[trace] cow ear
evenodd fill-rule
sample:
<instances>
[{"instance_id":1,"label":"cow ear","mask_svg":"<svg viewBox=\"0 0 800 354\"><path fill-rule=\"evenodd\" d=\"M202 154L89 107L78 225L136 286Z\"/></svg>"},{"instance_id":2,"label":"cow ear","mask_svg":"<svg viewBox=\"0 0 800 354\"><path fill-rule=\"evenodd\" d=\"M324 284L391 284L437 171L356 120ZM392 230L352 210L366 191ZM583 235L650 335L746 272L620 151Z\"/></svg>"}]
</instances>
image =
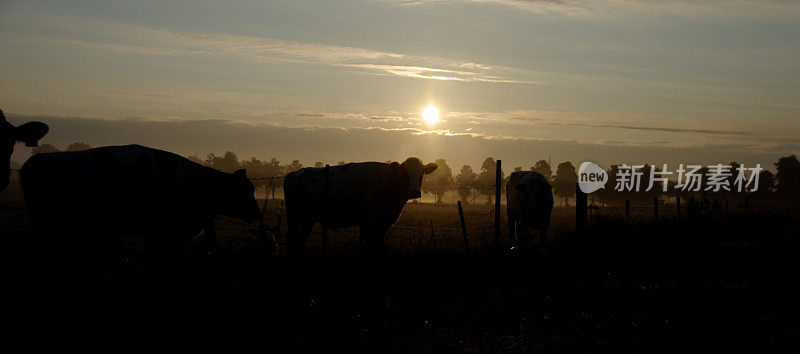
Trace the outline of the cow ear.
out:
<instances>
[{"instance_id":1,"label":"cow ear","mask_svg":"<svg viewBox=\"0 0 800 354\"><path fill-rule=\"evenodd\" d=\"M519 192L525 192L526 190L526 186L523 184L516 184L514 188Z\"/></svg>"},{"instance_id":2,"label":"cow ear","mask_svg":"<svg viewBox=\"0 0 800 354\"><path fill-rule=\"evenodd\" d=\"M435 163L429 163L423 167L423 170L424 174L429 174L435 171L438 167Z\"/></svg>"},{"instance_id":3,"label":"cow ear","mask_svg":"<svg viewBox=\"0 0 800 354\"><path fill-rule=\"evenodd\" d=\"M16 140L23 142L29 147L34 147L38 146L38 141L48 133L49 128L46 124L39 122L29 122L15 128L15 132Z\"/></svg>"},{"instance_id":4,"label":"cow ear","mask_svg":"<svg viewBox=\"0 0 800 354\"><path fill-rule=\"evenodd\" d=\"M245 177L245 178L247 177L245 169L239 169L234 172L235 175Z\"/></svg>"}]
</instances>

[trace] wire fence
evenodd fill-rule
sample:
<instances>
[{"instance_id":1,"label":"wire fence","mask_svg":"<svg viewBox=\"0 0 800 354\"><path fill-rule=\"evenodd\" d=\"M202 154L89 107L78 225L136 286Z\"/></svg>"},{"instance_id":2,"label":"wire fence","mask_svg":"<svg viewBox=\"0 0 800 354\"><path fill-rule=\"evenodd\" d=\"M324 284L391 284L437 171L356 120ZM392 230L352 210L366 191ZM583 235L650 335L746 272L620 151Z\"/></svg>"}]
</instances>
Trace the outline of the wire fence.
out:
<instances>
[{"instance_id":1,"label":"wire fence","mask_svg":"<svg viewBox=\"0 0 800 354\"><path fill-rule=\"evenodd\" d=\"M511 243L513 237L509 235L504 210L499 207L503 197L497 185L503 181L497 178L496 184L446 188L448 192L470 191L462 211L457 203L427 203L416 200L407 203L397 222L389 228L386 239L388 248L401 249L413 252L422 252L434 249L460 251L487 246L494 242ZM578 232L600 221L612 219L630 222L646 222L672 220L700 215L711 216L757 214L798 215L799 205L779 204L772 200L745 197L736 199L714 198L665 199L655 198L651 201L645 199L605 201L598 199L587 200L576 187L576 204L559 207L553 209L550 234L556 238L562 234ZM307 245L312 249L327 251L358 248L362 243L358 228L328 229L318 226L314 229ZM269 181L261 203L265 222L274 227L279 226L278 240L285 244L285 237L288 233L282 194L275 195L275 181L282 180L285 176L249 178L254 181ZM229 237L243 237L251 225L232 218L219 217L217 231L221 235ZM13 191L0 194L0 208L23 210L22 195ZM482 197L494 198L490 204L475 204L475 199ZM13 169L12 184L19 179L19 169Z\"/></svg>"}]
</instances>

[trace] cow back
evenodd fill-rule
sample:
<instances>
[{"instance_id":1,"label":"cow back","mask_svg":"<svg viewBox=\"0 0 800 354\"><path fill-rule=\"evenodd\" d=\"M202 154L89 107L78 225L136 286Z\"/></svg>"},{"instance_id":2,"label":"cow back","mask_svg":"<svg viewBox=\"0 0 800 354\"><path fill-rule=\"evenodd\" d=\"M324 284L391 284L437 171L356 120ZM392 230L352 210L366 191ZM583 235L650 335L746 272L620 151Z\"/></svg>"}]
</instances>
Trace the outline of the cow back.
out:
<instances>
[{"instance_id":1,"label":"cow back","mask_svg":"<svg viewBox=\"0 0 800 354\"><path fill-rule=\"evenodd\" d=\"M373 222L383 224L393 224L407 201L408 173L397 163L390 164L375 162L365 162L318 168L305 168L288 174L284 183L288 213L301 213L304 217L333 228L353 226L367 222Z\"/></svg>"}]
</instances>

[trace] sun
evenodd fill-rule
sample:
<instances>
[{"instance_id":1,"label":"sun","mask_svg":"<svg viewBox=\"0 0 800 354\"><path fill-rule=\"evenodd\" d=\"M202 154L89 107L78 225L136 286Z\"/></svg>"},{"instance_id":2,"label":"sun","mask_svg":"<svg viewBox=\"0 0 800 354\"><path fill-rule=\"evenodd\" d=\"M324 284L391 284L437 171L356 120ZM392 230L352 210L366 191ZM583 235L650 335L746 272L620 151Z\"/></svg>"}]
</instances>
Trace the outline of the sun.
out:
<instances>
[{"instance_id":1,"label":"sun","mask_svg":"<svg viewBox=\"0 0 800 354\"><path fill-rule=\"evenodd\" d=\"M439 113L438 109L434 106L430 105L431 106L426 107L423 112L423 118L426 123L431 124L435 124L439 119L440 114Z\"/></svg>"}]
</instances>

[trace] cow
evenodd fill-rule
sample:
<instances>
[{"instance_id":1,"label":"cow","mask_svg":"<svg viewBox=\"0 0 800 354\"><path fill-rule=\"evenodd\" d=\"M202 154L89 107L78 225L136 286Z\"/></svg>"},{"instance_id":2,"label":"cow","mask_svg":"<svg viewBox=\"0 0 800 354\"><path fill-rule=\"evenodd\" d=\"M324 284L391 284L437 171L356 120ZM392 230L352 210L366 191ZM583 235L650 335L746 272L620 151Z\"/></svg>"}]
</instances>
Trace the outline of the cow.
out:
<instances>
[{"instance_id":1,"label":"cow","mask_svg":"<svg viewBox=\"0 0 800 354\"><path fill-rule=\"evenodd\" d=\"M398 218L407 200L421 198L421 187L423 175L432 173L437 168L436 164L430 163L424 166L418 158L412 157L401 163L362 162L321 168L304 168L290 173L285 177L284 184L287 223L289 228L287 243L289 253L294 254L302 253L305 242L310 234L315 223L334 229L358 226L360 235L370 249L377 253L383 252L385 234Z\"/></svg>"},{"instance_id":2,"label":"cow","mask_svg":"<svg viewBox=\"0 0 800 354\"><path fill-rule=\"evenodd\" d=\"M254 196L254 188L243 170L227 173L204 166L172 153L138 145L102 147L81 151L45 153L35 154L21 168L21 182L26 206L36 233L50 246L62 247L81 253L81 257L102 254L112 254L118 249L121 236L142 236L157 264L173 261L179 246L188 242L203 230L213 230L213 218L222 215L252 223L260 220L262 216ZM94 259L94 261L112 262L118 255L111 255L109 259Z\"/></svg>"},{"instance_id":3,"label":"cow","mask_svg":"<svg viewBox=\"0 0 800 354\"><path fill-rule=\"evenodd\" d=\"M36 147L39 140L47 134L49 128L46 124L39 122L28 122L17 127L14 126L7 121L2 110L0 110L0 157L5 158L0 165L0 191L3 191L10 183L10 161L16 142L23 142L29 147Z\"/></svg>"},{"instance_id":4,"label":"cow","mask_svg":"<svg viewBox=\"0 0 800 354\"><path fill-rule=\"evenodd\" d=\"M506 185L507 211L510 237L520 246L526 246L530 239L530 228L540 230L541 240L544 244L551 217L551 212L554 204L551 186L546 177L535 171L518 171L511 174Z\"/></svg>"}]
</instances>

